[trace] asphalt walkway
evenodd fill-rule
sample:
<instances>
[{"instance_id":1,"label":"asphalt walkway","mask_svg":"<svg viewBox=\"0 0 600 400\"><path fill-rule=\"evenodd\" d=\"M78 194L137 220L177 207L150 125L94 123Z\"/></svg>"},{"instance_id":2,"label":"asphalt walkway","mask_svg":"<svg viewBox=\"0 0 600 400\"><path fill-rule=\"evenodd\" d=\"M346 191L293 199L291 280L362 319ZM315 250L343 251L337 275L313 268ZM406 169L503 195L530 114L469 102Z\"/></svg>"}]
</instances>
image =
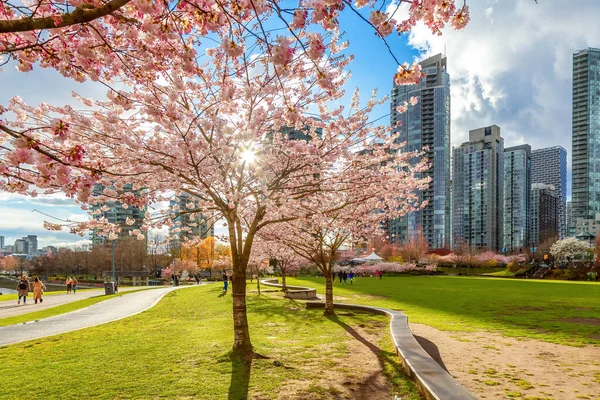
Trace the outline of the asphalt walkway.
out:
<instances>
[{"instance_id":1,"label":"asphalt walkway","mask_svg":"<svg viewBox=\"0 0 600 400\"><path fill-rule=\"evenodd\" d=\"M0 346L12 344L55 335L86 328L114 321L140 313L152 307L161 300L163 296L171 291L193 286L159 288L141 291L113 298L76 311L47 318L38 321L0 327Z\"/></svg>"},{"instance_id":2,"label":"asphalt walkway","mask_svg":"<svg viewBox=\"0 0 600 400\"><path fill-rule=\"evenodd\" d=\"M104 289L94 289L79 291L74 294L48 294L53 292L46 292L43 298L43 303L34 304L33 293L30 291L26 304L17 304L17 300L12 300L0 301L0 319L10 317L17 316L54 307L72 302L97 296L104 294ZM136 286L138 287L119 287L119 291L122 292L141 289L146 287ZM147 288L154 288L154 287L147 286Z\"/></svg>"}]
</instances>

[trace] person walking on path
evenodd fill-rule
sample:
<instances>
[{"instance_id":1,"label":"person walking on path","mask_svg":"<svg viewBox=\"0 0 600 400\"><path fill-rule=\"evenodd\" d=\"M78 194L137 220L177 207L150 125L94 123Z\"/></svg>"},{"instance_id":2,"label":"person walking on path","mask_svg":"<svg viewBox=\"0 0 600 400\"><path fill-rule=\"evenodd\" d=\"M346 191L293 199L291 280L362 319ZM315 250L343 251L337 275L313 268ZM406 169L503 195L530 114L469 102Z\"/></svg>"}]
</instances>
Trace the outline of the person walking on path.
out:
<instances>
[{"instance_id":1,"label":"person walking on path","mask_svg":"<svg viewBox=\"0 0 600 400\"><path fill-rule=\"evenodd\" d=\"M229 282L227 274L224 270L222 274L223 286L223 291L226 292L227 292L228 288L228 282Z\"/></svg>"},{"instance_id":2,"label":"person walking on path","mask_svg":"<svg viewBox=\"0 0 600 400\"><path fill-rule=\"evenodd\" d=\"M74 276L72 279L71 277L72 290L74 295L76 293L78 281L77 280Z\"/></svg>"},{"instance_id":3,"label":"person walking on path","mask_svg":"<svg viewBox=\"0 0 600 400\"><path fill-rule=\"evenodd\" d=\"M349 281L350 279L350 283L351 285L353 284L353 280L354 274L355 273L351 272L348 275Z\"/></svg>"},{"instance_id":4,"label":"person walking on path","mask_svg":"<svg viewBox=\"0 0 600 400\"><path fill-rule=\"evenodd\" d=\"M23 304L26 304L26 300L29 293L30 287L30 283L27 279L26 275L23 275L21 279L18 283L17 285L18 297L18 303L16 304L20 304L21 300L22 297L23 299Z\"/></svg>"},{"instance_id":5,"label":"person walking on path","mask_svg":"<svg viewBox=\"0 0 600 400\"><path fill-rule=\"evenodd\" d=\"M66 283L65 281L66 286L67 294L70 294L71 292L72 286L72 282L71 278L67 278Z\"/></svg>"},{"instance_id":6,"label":"person walking on path","mask_svg":"<svg viewBox=\"0 0 600 400\"><path fill-rule=\"evenodd\" d=\"M338 272L339 283L342 284L343 275L341 271Z\"/></svg>"},{"instance_id":7,"label":"person walking on path","mask_svg":"<svg viewBox=\"0 0 600 400\"><path fill-rule=\"evenodd\" d=\"M37 277L34 278L33 289L33 296L35 304L37 304L39 299L40 305L43 301L43 293L45 289L46 291L46 287L41 280Z\"/></svg>"},{"instance_id":8,"label":"person walking on path","mask_svg":"<svg viewBox=\"0 0 600 400\"><path fill-rule=\"evenodd\" d=\"M348 277L348 275L346 271L343 271L342 276L343 280L343 284L346 285Z\"/></svg>"}]
</instances>

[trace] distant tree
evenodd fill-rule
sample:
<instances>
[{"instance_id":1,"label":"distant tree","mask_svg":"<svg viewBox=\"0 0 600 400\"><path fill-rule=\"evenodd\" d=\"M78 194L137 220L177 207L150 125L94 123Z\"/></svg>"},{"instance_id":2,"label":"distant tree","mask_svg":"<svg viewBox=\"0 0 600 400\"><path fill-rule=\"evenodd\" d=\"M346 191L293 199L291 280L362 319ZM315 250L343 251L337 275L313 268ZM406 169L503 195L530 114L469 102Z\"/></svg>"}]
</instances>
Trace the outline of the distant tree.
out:
<instances>
[{"instance_id":1,"label":"distant tree","mask_svg":"<svg viewBox=\"0 0 600 400\"><path fill-rule=\"evenodd\" d=\"M1 263L0 265L2 269L3 270L10 273L14 273L19 270L19 261L18 259L14 257L9 256L1 259Z\"/></svg>"},{"instance_id":2,"label":"distant tree","mask_svg":"<svg viewBox=\"0 0 600 400\"><path fill-rule=\"evenodd\" d=\"M557 241L550 249L550 254L557 259L563 259L565 258L570 261L576 257L584 254L591 249L588 244L573 237L570 237L565 239Z\"/></svg>"},{"instance_id":3,"label":"distant tree","mask_svg":"<svg viewBox=\"0 0 600 400\"><path fill-rule=\"evenodd\" d=\"M253 248L253 254L255 253L259 259L266 260L268 265L272 261L274 261L282 276L282 290L287 291L286 277L292 272L298 270L303 261L292 249L281 242L260 238L256 242Z\"/></svg>"},{"instance_id":4,"label":"distant tree","mask_svg":"<svg viewBox=\"0 0 600 400\"><path fill-rule=\"evenodd\" d=\"M428 248L428 246L424 236L422 233L419 233L414 236L408 239L406 243L402 246L400 250L400 254L405 261L409 262L418 262L425 254Z\"/></svg>"}]
</instances>

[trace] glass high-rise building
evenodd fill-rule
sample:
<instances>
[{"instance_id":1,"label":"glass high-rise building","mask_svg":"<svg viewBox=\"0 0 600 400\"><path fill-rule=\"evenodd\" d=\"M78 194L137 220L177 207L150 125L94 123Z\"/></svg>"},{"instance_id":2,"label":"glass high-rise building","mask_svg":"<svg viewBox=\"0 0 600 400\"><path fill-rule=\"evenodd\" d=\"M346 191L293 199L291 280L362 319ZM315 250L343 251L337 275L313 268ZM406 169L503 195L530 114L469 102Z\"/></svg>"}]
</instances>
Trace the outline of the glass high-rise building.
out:
<instances>
[{"instance_id":1,"label":"glass high-rise building","mask_svg":"<svg viewBox=\"0 0 600 400\"><path fill-rule=\"evenodd\" d=\"M393 132L399 134L399 142L407 142L402 151L423 151L432 167L420 175L432 178L429 187L420 193L421 200L429 200L428 204L421 210L413 212L402 218L391 220L386 224L387 234L392 242L405 242L422 236L430 248L449 247L450 243L450 115L450 79L447 70L446 57L439 54L420 62L424 75L418 85L394 85L391 94L391 108L390 115ZM418 103L414 106L410 106L406 112L398 113L395 108L410 101L411 97L417 97Z\"/></svg>"},{"instance_id":2,"label":"glass high-rise building","mask_svg":"<svg viewBox=\"0 0 600 400\"><path fill-rule=\"evenodd\" d=\"M566 220L567 208L566 210L567 188L567 154L565 149L561 146L555 146L551 147L538 149L532 151L532 171L531 184L539 183L554 186L556 194L559 196L559 204L557 214L559 226L558 231L559 238L562 239L568 236L568 225Z\"/></svg>"},{"instance_id":3,"label":"glass high-rise building","mask_svg":"<svg viewBox=\"0 0 600 400\"><path fill-rule=\"evenodd\" d=\"M539 247L543 246L547 248L551 245L558 239L559 229L559 211L560 197L553 185L538 183L533 183L531 189L531 222L530 247Z\"/></svg>"},{"instance_id":4,"label":"glass high-rise building","mask_svg":"<svg viewBox=\"0 0 600 400\"><path fill-rule=\"evenodd\" d=\"M452 201L453 209L453 248L460 248L466 246L476 250L488 250L498 251L502 248L503 240L504 188L504 146L499 126L494 125L487 127L469 131L469 141L453 149L453 168L452 189L453 197Z\"/></svg>"},{"instance_id":5,"label":"glass high-rise building","mask_svg":"<svg viewBox=\"0 0 600 400\"><path fill-rule=\"evenodd\" d=\"M566 216L567 236L571 237L575 236L575 224L572 217L572 203L571 201L567 201L566 208Z\"/></svg>"},{"instance_id":6,"label":"glass high-rise building","mask_svg":"<svg viewBox=\"0 0 600 400\"><path fill-rule=\"evenodd\" d=\"M530 206L531 176L531 147L527 144L504 149L504 207L503 248L505 252L524 251L529 243L529 236L531 211Z\"/></svg>"},{"instance_id":7,"label":"glass high-rise building","mask_svg":"<svg viewBox=\"0 0 600 400\"><path fill-rule=\"evenodd\" d=\"M574 224L579 219L596 219L596 215L600 213L600 49L590 48L573 53L573 87L572 120L572 218Z\"/></svg>"},{"instance_id":8,"label":"glass high-rise building","mask_svg":"<svg viewBox=\"0 0 600 400\"><path fill-rule=\"evenodd\" d=\"M174 211L172 220L174 224L170 228L170 234L171 238L169 242L171 248L175 249L182 242L186 239L204 239L214 236L214 220L201 213L195 213L193 219L190 213L186 213L188 203L194 204L197 199L189 194L184 192L175 197L170 202L170 206L176 211Z\"/></svg>"},{"instance_id":9,"label":"glass high-rise building","mask_svg":"<svg viewBox=\"0 0 600 400\"><path fill-rule=\"evenodd\" d=\"M97 219L106 218L107 222L117 225L121 228L119 239L129 237L129 233L134 230L142 227L146 209L133 206L124 207L120 202L107 202L103 204L95 204L91 207L92 211L92 218ZM92 245L104 243L106 238L100 235L95 229L91 234ZM101 196L104 192L105 186L98 184L94 184L92 196ZM137 196L142 193L138 191L134 191L131 184L126 184L123 188L123 192L134 192ZM126 224L127 218L132 218L135 222L131 225Z\"/></svg>"}]
</instances>

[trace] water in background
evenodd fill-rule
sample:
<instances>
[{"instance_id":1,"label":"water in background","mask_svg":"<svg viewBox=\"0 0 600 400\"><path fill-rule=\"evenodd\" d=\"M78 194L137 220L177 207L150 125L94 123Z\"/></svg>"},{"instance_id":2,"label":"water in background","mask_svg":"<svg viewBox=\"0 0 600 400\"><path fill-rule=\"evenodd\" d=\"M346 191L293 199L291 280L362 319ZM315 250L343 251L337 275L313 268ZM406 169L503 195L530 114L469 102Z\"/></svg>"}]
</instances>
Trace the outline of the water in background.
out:
<instances>
[{"instance_id":1,"label":"water in background","mask_svg":"<svg viewBox=\"0 0 600 400\"><path fill-rule=\"evenodd\" d=\"M0 287L0 293L5 294L12 294L17 293L17 291L13 289L3 288L5 287Z\"/></svg>"}]
</instances>

